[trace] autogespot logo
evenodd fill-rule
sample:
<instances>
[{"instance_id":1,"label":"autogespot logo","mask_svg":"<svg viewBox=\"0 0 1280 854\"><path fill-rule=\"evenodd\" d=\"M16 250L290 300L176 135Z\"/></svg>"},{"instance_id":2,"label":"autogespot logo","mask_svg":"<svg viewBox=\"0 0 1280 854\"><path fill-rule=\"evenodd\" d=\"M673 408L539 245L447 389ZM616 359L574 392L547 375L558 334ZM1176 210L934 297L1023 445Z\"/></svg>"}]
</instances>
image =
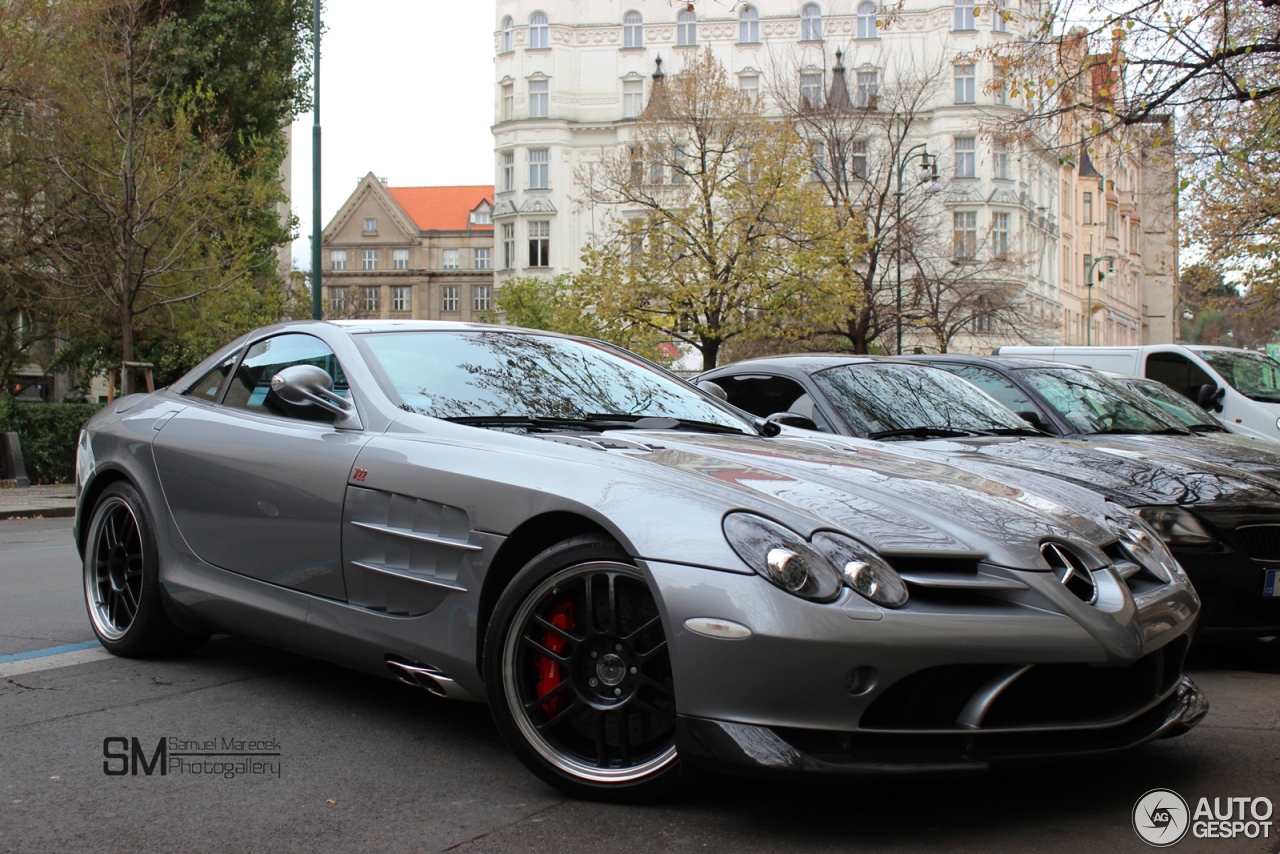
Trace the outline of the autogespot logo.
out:
<instances>
[{"instance_id":1,"label":"autogespot logo","mask_svg":"<svg viewBox=\"0 0 1280 854\"><path fill-rule=\"evenodd\" d=\"M1169 789L1153 789L1144 794L1134 806L1132 818L1133 827L1142 840L1155 847L1166 847L1174 845L1186 835L1189 825L1188 805L1181 796Z\"/></svg>"}]
</instances>

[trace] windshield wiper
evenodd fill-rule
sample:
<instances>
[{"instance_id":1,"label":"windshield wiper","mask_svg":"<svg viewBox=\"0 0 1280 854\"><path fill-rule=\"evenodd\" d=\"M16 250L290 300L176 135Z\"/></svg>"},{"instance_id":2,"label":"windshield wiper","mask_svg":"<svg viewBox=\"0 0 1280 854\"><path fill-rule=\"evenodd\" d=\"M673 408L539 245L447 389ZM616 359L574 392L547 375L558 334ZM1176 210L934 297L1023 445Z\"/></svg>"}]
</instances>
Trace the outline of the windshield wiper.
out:
<instances>
[{"instance_id":1,"label":"windshield wiper","mask_svg":"<svg viewBox=\"0 0 1280 854\"><path fill-rule=\"evenodd\" d=\"M1002 436L1026 435L1033 436L1043 436L1048 435L1044 432L1033 427L1019 427L1017 428L997 428L989 431L991 435Z\"/></svg>"},{"instance_id":2,"label":"windshield wiper","mask_svg":"<svg viewBox=\"0 0 1280 854\"><path fill-rule=\"evenodd\" d=\"M962 429L928 426L918 426L916 427L881 431L868 433L867 438L874 440L904 437L925 438L939 438L974 436L988 436L993 434L989 432L970 429Z\"/></svg>"},{"instance_id":3,"label":"windshield wiper","mask_svg":"<svg viewBox=\"0 0 1280 854\"><path fill-rule=\"evenodd\" d=\"M589 430L628 429L651 430L691 429L706 432L745 434L745 431L725 425L699 421L658 416L593 414L580 418L528 414L512 416L460 416L442 419L449 422L482 427L524 427L535 429L575 428Z\"/></svg>"},{"instance_id":4,"label":"windshield wiper","mask_svg":"<svg viewBox=\"0 0 1280 854\"><path fill-rule=\"evenodd\" d=\"M676 429L685 429L704 432L746 435L747 431L727 425L692 419L688 419L665 416L595 413L584 416L589 423L619 423L626 428L663 430Z\"/></svg>"},{"instance_id":5,"label":"windshield wiper","mask_svg":"<svg viewBox=\"0 0 1280 854\"><path fill-rule=\"evenodd\" d=\"M1186 429L1171 426L1167 428L1159 430L1142 430L1134 428L1110 428L1106 430L1095 431L1091 435L1189 435L1190 431Z\"/></svg>"},{"instance_id":6,"label":"windshield wiper","mask_svg":"<svg viewBox=\"0 0 1280 854\"><path fill-rule=\"evenodd\" d=\"M1188 429L1194 433L1230 432L1220 425L1204 423L1205 424L1196 424L1188 425Z\"/></svg>"}]
</instances>

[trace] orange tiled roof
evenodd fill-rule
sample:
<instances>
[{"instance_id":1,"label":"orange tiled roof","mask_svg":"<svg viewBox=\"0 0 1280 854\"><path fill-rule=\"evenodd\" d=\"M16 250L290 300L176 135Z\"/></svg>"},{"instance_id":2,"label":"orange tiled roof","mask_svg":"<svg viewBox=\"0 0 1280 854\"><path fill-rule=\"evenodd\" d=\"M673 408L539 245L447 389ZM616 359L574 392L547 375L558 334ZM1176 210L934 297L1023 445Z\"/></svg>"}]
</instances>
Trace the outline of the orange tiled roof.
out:
<instances>
[{"instance_id":1,"label":"orange tiled roof","mask_svg":"<svg viewBox=\"0 0 1280 854\"><path fill-rule=\"evenodd\" d=\"M412 187L387 187L388 191L422 231L442 230L459 231L468 229L469 215L484 199L492 204L494 189L492 185ZM471 230L491 230L493 225L472 225Z\"/></svg>"}]
</instances>

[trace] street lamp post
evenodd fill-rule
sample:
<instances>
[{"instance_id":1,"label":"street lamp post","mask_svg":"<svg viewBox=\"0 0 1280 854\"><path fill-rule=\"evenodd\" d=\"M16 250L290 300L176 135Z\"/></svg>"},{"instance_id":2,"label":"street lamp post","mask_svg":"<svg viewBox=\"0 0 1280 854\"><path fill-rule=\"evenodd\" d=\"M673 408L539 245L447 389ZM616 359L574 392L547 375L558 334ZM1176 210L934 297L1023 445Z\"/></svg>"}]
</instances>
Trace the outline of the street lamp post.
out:
<instances>
[{"instance_id":1,"label":"street lamp post","mask_svg":"<svg viewBox=\"0 0 1280 854\"><path fill-rule=\"evenodd\" d=\"M1098 264L1103 261L1107 261L1114 264L1114 256L1101 256L1092 260L1089 266L1086 278L1088 301L1088 305L1086 317L1086 346L1091 346L1092 318L1092 292L1094 285L1093 274Z\"/></svg>"},{"instance_id":2,"label":"street lamp post","mask_svg":"<svg viewBox=\"0 0 1280 854\"><path fill-rule=\"evenodd\" d=\"M320 51L321 29L320 0L314 0L313 37L313 123L312 146L312 226L311 255L312 319L322 320L323 312L321 289L322 280L321 265L322 252L321 241L322 230L321 219L321 134L320 111Z\"/></svg>"},{"instance_id":3,"label":"street lamp post","mask_svg":"<svg viewBox=\"0 0 1280 854\"><path fill-rule=\"evenodd\" d=\"M927 143L920 143L909 149L902 157L897 170L896 219L897 233L895 237L897 268L896 303L896 354L902 356L902 339L903 333L902 310L902 229L901 224L905 169L916 151L921 150L920 183L937 180L937 172L936 159L927 152Z\"/></svg>"}]
</instances>

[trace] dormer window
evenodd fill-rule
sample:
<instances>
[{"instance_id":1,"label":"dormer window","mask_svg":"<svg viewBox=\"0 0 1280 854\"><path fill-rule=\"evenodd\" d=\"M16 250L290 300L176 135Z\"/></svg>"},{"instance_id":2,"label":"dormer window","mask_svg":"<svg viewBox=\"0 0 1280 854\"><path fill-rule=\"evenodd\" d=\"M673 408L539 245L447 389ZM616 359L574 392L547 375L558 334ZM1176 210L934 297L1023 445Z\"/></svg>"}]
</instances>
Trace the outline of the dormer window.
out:
<instances>
[{"instance_id":1,"label":"dormer window","mask_svg":"<svg viewBox=\"0 0 1280 854\"><path fill-rule=\"evenodd\" d=\"M364 223L364 233L376 233L377 229L377 223L375 218L365 218Z\"/></svg>"}]
</instances>

